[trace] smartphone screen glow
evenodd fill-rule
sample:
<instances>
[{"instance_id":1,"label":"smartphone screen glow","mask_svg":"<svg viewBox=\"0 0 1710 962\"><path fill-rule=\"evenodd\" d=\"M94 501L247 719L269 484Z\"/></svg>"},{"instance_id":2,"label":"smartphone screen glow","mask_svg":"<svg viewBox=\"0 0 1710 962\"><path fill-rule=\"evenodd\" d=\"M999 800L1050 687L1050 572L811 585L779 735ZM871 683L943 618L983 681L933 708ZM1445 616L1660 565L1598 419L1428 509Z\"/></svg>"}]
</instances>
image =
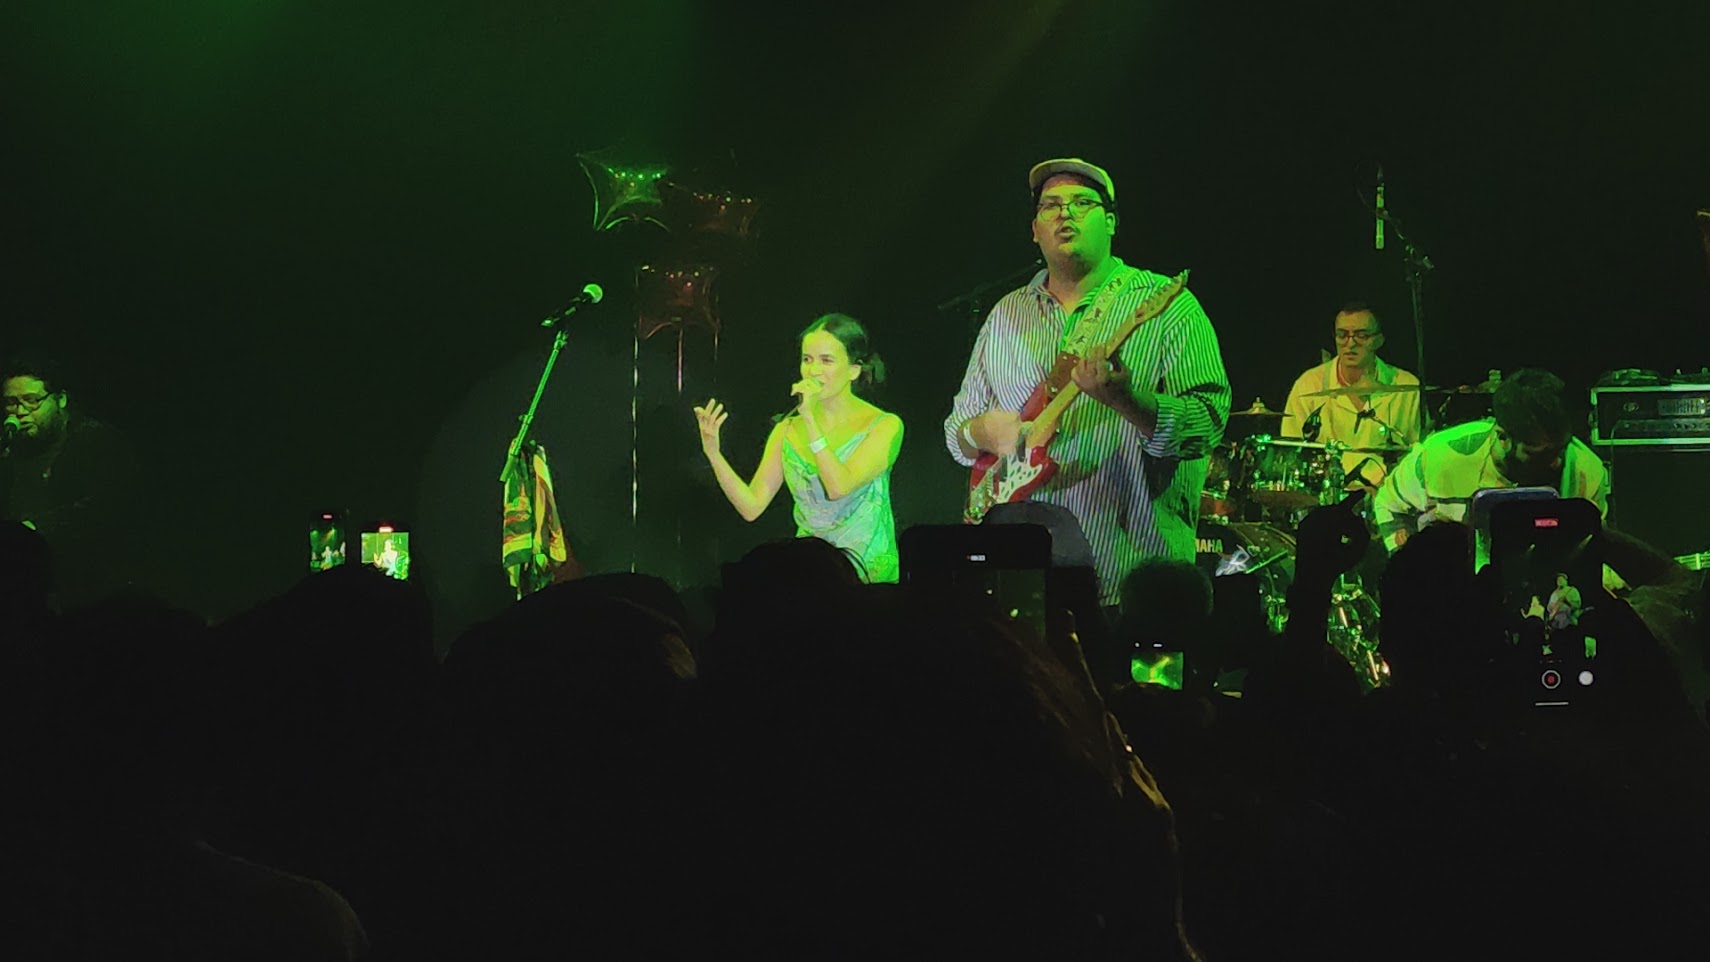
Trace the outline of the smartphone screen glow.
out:
<instances>
[{"instance_id":1,"label":"smartphone screen glow","mask_svg":"<svg viewBox=\"0 0 1710 962\"><path fill-rule=\"evenodd\" d=\"M362 564L374 566L390 576L402 580L408 579L410 568L409 532L394 530L383 525L378 531L363 532L360 537L360 559Z\"/></svg>"},{"instance_id":2,"label":"smartphone screen glow","mask_svg":"<svg viewBox=\"0 0 1710 962\"><path fill-rule=\"evenodd\" d=\"M346 563L346 537L344 520L335 512L316 512L310 516L308 535L308 565L311 572L328 570Z\"/></svg>"}]
</instances>

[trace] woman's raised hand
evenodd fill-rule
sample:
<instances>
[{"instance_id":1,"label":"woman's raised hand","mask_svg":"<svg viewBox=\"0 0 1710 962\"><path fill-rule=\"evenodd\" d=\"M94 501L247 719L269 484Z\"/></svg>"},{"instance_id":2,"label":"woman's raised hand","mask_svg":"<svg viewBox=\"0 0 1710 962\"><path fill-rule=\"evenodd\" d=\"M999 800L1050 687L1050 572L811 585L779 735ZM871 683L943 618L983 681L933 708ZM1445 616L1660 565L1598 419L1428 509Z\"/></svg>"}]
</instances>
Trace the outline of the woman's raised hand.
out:
<instances>
[{"instance_id":1,"label":"woman's raised hand","mask_svg":"<svg viewBox=\"0 0 1710 962\"><path fill-rule=\"evenodd\" d=\"M718 454L720 450L719 431L729 414L721 404L714 399L709 399L705 405L692 408L697 420L703 454L710 458Z\"/></svg>"}]
</instances>

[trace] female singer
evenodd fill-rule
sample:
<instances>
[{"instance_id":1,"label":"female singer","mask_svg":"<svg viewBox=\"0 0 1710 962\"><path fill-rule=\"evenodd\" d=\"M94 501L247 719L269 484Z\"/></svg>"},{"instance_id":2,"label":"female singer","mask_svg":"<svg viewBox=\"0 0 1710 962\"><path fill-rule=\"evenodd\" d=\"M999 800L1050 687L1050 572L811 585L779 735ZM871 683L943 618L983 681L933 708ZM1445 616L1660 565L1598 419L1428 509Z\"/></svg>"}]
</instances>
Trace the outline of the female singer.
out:
<instances>
[{"instance_id":1,"label":"female singer","mask_svg":"<svg viewBox=\"0 0 1710 962\"><path fill-rule=\"evenodd\" d=\"M859 320L835 312L814 320L800 335L800 379L790 390L800 400L793 412L779 418L766 443L760 464L752 480L744 484L720 451L719 430L729 414L715 398L695 408L703 451L726 497L744 519L751 522L763 513L786 482L793 497L797 537L820 537L854 557L866 582L895 582L898 578L898 552L889 490L890 474L903 441L903 421L857 396L855 388L883 381L884 367Z\"/></svg>"}]
</instances>

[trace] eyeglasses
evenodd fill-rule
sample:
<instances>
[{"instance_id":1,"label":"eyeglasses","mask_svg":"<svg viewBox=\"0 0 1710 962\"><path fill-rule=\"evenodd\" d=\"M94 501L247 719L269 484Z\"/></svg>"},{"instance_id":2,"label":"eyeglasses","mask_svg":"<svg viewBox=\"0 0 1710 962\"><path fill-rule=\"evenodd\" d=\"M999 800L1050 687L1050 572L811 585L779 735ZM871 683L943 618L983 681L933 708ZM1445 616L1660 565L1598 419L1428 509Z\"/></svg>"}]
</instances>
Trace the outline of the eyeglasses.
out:
<instances>
[{"instance_id":1,"label":"eyeglasses","mask_svg":"<svg viewBox=\"0 0 1710 962\"><path fill-rule=\"evenodd\" d=\"M51 395L47 394L32 394L30 395L0 397L0 410L27 413L35 410Z\"/></svg>"},{"instance_id":2,"label":"eyeglasses","mask_svg":"<svg viewBox=\"0 0 1710 962\"><path fill-rule=\"evenodd\" d=\"M1073 219L1079 219L1085 217L1095 208L1104 206L1104 201L1095 198L1081 197L1066 202L1050 200L1038 204L1036 218L1042 221L1054 219L1061 214L1065 214Z\"/></svg>"},{"instance_id":3,"label":"eyeglasses","mask_svg":"<svg viewBox=\"0 0 1710 962\"><path fill-rule=\"evenodd\" d=\"M1369 342L1378 332L1366 330L1352 331L1337 329L1335 333L1335 341L1344 342L1351 340L1363 344Z\"/></svg>"}]
</instances>

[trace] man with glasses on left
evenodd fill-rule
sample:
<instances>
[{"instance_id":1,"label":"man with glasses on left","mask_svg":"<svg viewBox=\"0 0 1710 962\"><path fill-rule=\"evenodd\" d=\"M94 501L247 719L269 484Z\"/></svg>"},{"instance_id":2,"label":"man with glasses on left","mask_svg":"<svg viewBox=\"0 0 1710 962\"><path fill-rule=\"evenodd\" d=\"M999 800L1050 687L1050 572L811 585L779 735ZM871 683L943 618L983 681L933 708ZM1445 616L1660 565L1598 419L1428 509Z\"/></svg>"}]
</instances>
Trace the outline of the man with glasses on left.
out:
<instances>
[{"instance_id":1,"label":"man with glasses on left","mask_svg":"<svg viewBox=\"0 0 1710 962\"><path fill-rule=\"evenodd\" d=\"M1338 442L1357 449L1389 448L1402 451L1421 440L1419 379L1413 374L1385 362L1377 356L1385 341L1378 316L1363 302L1351 302L1335 315L1333 334L1336 355L1299 375L1286 401L1280 434L1287 437L1319 442ZM1382 482L1387 466L1382 456L1351 451L1343 456L1345 472L1358 471L1365 484L1374 489ZM1323 391L1361 387L1412 387L1400 392L1314 396Z\"/></svg>"},{"instance_id":2,"label":"man with glasses on left","mask_svg":"<svg viewBox=\"0 0 1710 962\"><path fill-rule=\"evenodd\" d=\"M40 532L52 551L58 593L62 602L92 601L132 580L129 567L134 521L128 509L137 481L136 459L128 442L114 429L81 413L74 405L56 365L46 358L16 357L0 366L0 481L0 518L24 522Z\"/></svg>"}]
</instances>

